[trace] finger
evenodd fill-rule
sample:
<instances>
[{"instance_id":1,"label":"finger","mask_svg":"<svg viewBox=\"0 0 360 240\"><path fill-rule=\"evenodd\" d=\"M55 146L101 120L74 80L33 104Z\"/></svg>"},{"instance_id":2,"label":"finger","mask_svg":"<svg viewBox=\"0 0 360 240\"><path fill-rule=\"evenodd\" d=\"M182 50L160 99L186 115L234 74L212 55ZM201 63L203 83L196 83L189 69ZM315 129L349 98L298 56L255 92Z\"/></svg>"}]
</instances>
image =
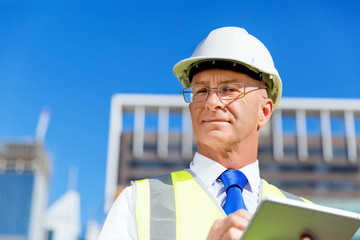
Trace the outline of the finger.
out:
<instances>
[{"instance_id":1,"label":"finger","mask_svg":"<svg viewBox=\"0 0 360 240\"><path fill-rule=\"evenodd\" d=\"M224 222L226 228L235 227L241 230L244 230L247 226L252 217L252 215L248 212L245 210L241 209L231 214L227 217L227 221Z\"/></svg>"},{"instance_id":2,"label":"finger","mask_svg":"<svg viewBox=\"0 0 360 240\"><path fill-rule=\"evenodd\" d=\"M220 237L221 236L223 236L230 228L234 227L238 229L243 231L247 226L250 220L252 215L246 211L244 210L240 210L231 214L225 218L223 219L222 226L219 230Z\"/></svg>"},{"instance_id":3,"label":"finger","mask_svg":"<svg viewBox=\"0 0 360 240\"><path fill-rule=\"evenodd\" d=\"M220 239L223 233L222 234L221 228L223 227L223 223L225 218L223 219L216 219L213 224L210 230L206 239L209 240L216 240Z\"/></svg>"},{"instance_id":4,"label":"finger","mask_svg":"<svg viewBox=\"0 0 360 240\"><path fill-rule=\"evenodd\" d=\"M241 237L243 233L243 232L244 231L237 228L233 227L229 229L228 229L222 237L221 240L239 240Z\"/></svg>"},{"instance_id":5,"label":"finger","mask_svg":"<svg viewBox=\"0 0 360 240\"><path fill-rule=\"evenodd\" d=\"M217 219L212 226L210 230L206 239L209 240L217 240L224 239L224 236L229 236L233 235L236 236L239 234L232 233L236 231L234 230L242 231L242 226L245 226L247 220L244 219L240 216L235 215L231 216L230 215L222 219ZM230 235L226 232L231 231L231 235ZM245 221L244 222L244 223L241 222Z\"/></svg>"},{"instance_id":6,"label":"finger","mask_svg":"<svg viewBox=\"0 0 360 240\"><path fill-rule=\"evenodd\" d=\"M235 215L240 215L246 219L250 221L253 215L247 211L243 209L241 209L233 213L237 214Z\"/></svg>"},{"instance_id":7,"label":"finger","mask_svg":"<svg viewBox=\"0 0 360 240\"><path fill-rule=\"evenodd\" d=\"M214 223L209 232L207 238L208 240L213 239L221 239L230 229L230 233L237 237L239 234L235 234L231 232L233 231L234 233L236 229L240 230L240 234L242 234L242 232L247 226L252 216L250 213L245 210L239 210L222 219L217 219Z\"/></svg>"}]
</instances>

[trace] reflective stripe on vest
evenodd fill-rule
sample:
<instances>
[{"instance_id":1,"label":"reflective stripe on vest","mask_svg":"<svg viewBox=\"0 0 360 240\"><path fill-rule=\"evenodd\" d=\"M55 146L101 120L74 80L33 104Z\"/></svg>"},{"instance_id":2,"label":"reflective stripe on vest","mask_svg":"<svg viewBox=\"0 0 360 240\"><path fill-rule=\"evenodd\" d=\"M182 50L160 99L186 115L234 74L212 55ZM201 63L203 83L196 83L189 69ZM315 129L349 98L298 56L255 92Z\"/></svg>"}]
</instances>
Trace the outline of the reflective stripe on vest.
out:
<instances>
[{"instance_id":1,"label":"reflective stripe on vest","mask_svg":"<svg viewBox=\"0 0 360 240\"><path fill-rule=\"evenodd\" d=\"M176 239L180 240L184 239L189 240L194 239L205 239L209 230L216 219L226 216L223 210L214 197L206 191L205 187L201 180L190 170L183 170L156 178L137 181L135 183L137 195L136 206L136 217L139 240L149 240ZM271 195L305 201L305 200L281 190L263 180L260 185L261 198Z\"/></svg>"}]
</instances>

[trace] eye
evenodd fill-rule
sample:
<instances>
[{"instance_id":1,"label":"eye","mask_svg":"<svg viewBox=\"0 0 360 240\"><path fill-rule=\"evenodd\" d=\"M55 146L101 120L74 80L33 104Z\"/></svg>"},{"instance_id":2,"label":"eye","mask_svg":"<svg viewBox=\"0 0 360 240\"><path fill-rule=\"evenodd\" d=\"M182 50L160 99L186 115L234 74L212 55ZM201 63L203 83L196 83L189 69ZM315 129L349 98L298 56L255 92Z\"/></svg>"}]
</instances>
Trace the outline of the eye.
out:
<instances>
[{"instance_id":1,"label":"eye","mask_svg":"<svg viewBox=\"0 0 360 240\"><path fill-rule=\"evenodd\" d=\"M193 87L193 90L192 88L194 95L198 95L207 94L208 89L205 87Z\"/></svg>"},{"instance_id":2,"label":"eye","mask_svg":"<svg viewBox=\"0 0 360 240\"><path fill-rule=\"evenodd\" d=\"M239 87L232 85L226 85L222 86L222 87L220 91L223 93L227 94L234 93L238 93L239 91Z\"/></svg>"},{"instance_id":3,"label":"eye","mask_svg":"<svg viewBox=\"0 0 360 240\"><path fill-rule=\"evenodd\" d=\"M228 93L233 92L237 92L238 90L238 89L231 86L228 86L222 90L225 92L230 92Z\"/></svg>"}]
</instances>

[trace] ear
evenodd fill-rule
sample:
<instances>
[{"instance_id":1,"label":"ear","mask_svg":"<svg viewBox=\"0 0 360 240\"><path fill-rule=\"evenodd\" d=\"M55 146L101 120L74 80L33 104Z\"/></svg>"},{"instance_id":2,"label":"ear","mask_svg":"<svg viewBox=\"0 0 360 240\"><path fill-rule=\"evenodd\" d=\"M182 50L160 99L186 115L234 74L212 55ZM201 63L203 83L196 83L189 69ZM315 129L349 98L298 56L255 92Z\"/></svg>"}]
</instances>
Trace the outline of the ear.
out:
<instances>
[{"instance_id":1,"label":"ear","mask_svg":"<svg viewBox=\"0 0 360 240\"><path fill-rule=\"evenodd\" d=\"M260 106L259 113L258 129L264 127L269 120L272 114L273 110L273 103L271 99L267 98L265 99L263 99L263 101Z\"/></svg>"}]
</instances>

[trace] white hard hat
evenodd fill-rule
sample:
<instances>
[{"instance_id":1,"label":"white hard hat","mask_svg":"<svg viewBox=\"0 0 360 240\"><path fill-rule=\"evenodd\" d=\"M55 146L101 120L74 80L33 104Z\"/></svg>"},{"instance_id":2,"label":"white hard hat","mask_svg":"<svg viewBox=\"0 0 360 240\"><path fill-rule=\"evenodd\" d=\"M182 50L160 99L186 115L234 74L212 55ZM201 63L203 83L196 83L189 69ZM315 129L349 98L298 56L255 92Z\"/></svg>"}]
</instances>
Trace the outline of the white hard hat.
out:
<instances>
[{"instance_id":1,"label":"white hard hat","mask_svg":"<svg viewBox=\"0 0 360 240\"><path fill-rule=\"evenodd\" d=\"M278 105L281 97L282 85L280 77L274 65L272 57L266 47L256 38L248 33L245 29L236 27L223 27L212 31L197 47L191 57L178 62L173 69L174 73L185 88L189 87L191 80L190 71L193 67L197 67L200 63L212 61L214 63L219 61L222 63L229 62L235 65L245 66L247 71L258 75L267 85L269 98L273 99L274 107L275 109Z\"/></svg>"}]
</instances>

